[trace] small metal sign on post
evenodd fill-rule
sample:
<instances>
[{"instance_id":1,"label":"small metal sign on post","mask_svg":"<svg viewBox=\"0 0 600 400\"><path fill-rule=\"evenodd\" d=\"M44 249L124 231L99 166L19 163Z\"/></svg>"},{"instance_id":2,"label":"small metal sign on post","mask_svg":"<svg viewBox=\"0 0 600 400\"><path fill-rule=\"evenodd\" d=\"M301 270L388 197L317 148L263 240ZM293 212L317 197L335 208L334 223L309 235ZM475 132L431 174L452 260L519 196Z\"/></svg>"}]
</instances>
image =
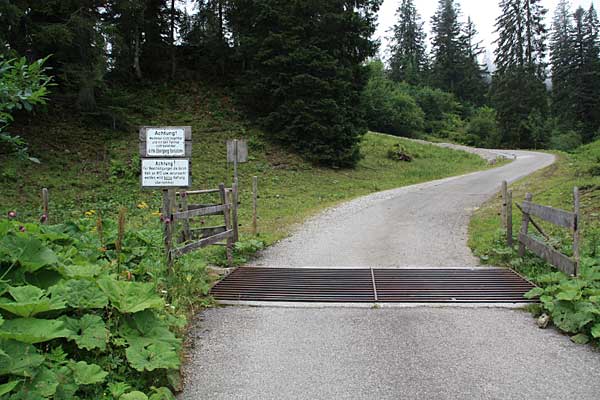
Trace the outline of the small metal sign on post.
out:
<instances>
[{"instance_id":1,"label":"small metal sign on post","mask_svg":"<svg viewBox=\"0 0 600 400\"><path fill-rule=\"evenodd\" d=\"M237 182L238 174L238 163L244 163L248 161L248 147L246 139L236 139L232 140L227 140L227 163L233 163L234 167L234 182Z\"/></svg>"},{"instance_id":2,"label":"small metal sign on post","mask_svg":"<svg viewBox=\"0 0 600 400\"><path fill-rule=\"evenodd\" d=\"M139 147L141 160L141 189L162 189L163 195L163 215L165 244L169 267L173 266L171 251L173 244L173 234L171 216L176 206L175 201L175 190L189 188L191 184L191 166L190 159L192 152L192 132L190 126L176 127L140 127L139 137L140 143Z\"/></svg>"}]
</instances>

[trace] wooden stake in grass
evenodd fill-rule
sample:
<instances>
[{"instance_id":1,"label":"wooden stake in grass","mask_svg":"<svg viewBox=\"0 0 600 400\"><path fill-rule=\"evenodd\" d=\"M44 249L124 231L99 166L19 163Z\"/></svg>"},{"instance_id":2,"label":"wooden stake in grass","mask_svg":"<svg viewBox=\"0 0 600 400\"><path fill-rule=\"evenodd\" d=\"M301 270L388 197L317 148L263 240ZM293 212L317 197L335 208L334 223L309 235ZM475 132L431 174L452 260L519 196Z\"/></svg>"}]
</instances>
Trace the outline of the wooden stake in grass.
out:
<instances>
[{"instance_id":1,"label":"wooden stake in grass","mask_svg":"<svg viewBox=\"0 0 600 400\"><path fill-rule=\"evenodd\" d=\"M253 180L252 186L253 206L253 211L252 228L252 232L254 236L258 235L257 218L257 209L258 187L258 177L254 175Z\"/></svg>"},{"instance_id":2,"label":"wooden stake in grass","mask_svg":"<svg viewBox=\"0 0 600 400\"><path fill-rule=\"evenodd\" d=\"M98 210L96 224L96 228L101 246L102 247L104 247L103 228L103 225L102 214L100 210Z\"/></svg>"},{"instance_id":3,"label":"wooden stake in grass","mask_svg":"<svg viewBox=\"0 0 600 400\"><path fill-rule=\"evenodd\" d=\"M117 261L118 270L118 274L120 274L120 257L122 250L125 228L125 224L126 208L122 207L119 211L118 224L118 230L117 239L115 245Z\"/></svg>"},{"instance_id":4,"label":"wooden stake in grass","mask_svg":"<svg viewBox=\"0 0 600 400\"><path fill-rule=\"evenodd\" d=\"M48 224L49 216L49 192L47 188L43 188L42 191L42 196L43 214L41 218L42 225L43 224Z\"/></svg>"}]
</instances>

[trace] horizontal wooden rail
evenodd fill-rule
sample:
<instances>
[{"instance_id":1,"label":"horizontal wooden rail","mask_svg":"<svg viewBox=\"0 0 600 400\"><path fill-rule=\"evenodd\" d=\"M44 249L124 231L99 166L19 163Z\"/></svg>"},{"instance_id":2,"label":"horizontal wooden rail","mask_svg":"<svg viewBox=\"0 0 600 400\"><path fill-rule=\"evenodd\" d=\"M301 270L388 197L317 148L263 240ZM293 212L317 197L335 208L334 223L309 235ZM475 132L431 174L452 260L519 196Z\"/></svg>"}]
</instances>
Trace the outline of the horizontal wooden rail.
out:
<instances>
[{"instance_id":1,"label":"horizontal wooden rail","mask_svg":"<svg viewBox=\"0 0 600 400\"><path fill-rule=\"evenodd\" d=\"M215 215L223 213L229 210L231 208L227 203L222 205L218 205L207 207L199 208L199 209L180 212L174 213L172 217L174 222L200 216Z\"/></svg>"},{"instance_id":2,"label":"horizontal wooden rail","mask_svg":"<svg viewBox=\"0 0 600 400\"><path fill-rule=\"evenodd\" d=\"M577 268L576 262L559 252L548 246L544 243L520 232L519 241L525 245L529 250L549 263L566 273L571 275L575 275Z\"/></svg>"},{"instance_id":3,"label":"horizontal wooden rail","mask_svg":"<svg viewBox=\"0 0 600 400\"><path fill-rule=\"evenodd\" d=\"M570 229L575 229L576 214L574 213L546 206L536 204L525 200L522 205L523 212L540 218L548 222Z\"/></svg>"},{"instance_id":4,"label":"horizontal wooden rail","mask_svg":"<svg viewBox=\"0 0 600 400\"><path fill-rule=\"evenodd\" d=\"M186 254L201 248L209 246L217 243L223 240L233 237L233 230L228 230L221 233L198 241L187 245L183 247L179 248L173 249L173 254L176 258Z\"/></svg>"}]
</instances>

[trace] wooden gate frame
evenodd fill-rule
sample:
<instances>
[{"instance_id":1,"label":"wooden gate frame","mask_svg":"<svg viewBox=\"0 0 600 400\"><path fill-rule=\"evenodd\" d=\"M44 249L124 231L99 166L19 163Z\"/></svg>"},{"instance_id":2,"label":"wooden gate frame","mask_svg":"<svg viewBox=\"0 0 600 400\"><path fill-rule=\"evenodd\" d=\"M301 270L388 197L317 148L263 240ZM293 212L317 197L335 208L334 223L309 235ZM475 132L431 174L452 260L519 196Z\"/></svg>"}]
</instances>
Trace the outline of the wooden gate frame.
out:
<instances>
[{"instance_id":1,"label":"wooden gate frame","mask_svg":"<svg viewBox=\"0 0 600 400\"><path fill-rule=\"evenodd\" d=\"M235 181L231 188L226 188L222 182L217 189L212 189L181 192L173 192L171 196L165 196L170 204L163 204L163 210L173 210L165 220L165 244L169 268L171 268L175 259L196 250L225 241L228 265L233 266L233 245L239 239L238 226L238 186ZM212 216L215 215L224 215L224 226L192 228L190 224L192 218L203 216ZM189 204L188 197L193 196L210 194L219 193L220 197L220 204ZM181 221L183 228L181 233L174 237L177 231L177 225ZM177 244L185 243L180 248L173 244L174 238Z\"/></svg>"},{"instance_id":2,"label":"wooden gate frame","mask_svg":"<svg viewBox=\"0 0 600 400\"><path fill-rule=\"evenodd\" d=\"M519 208L523 214L522 226L519 235L519 256L524 257L526 248L562 271L573 276L577 276L579 272L580 256L580 197L579 190L576 186L573 191L574 199L574 211L572 212L532 203L532 193L526 193L526 199ZM529 222L531 222L534 226L543 236L548 237L532 219L532 215L538 217L555 225L570 229L573 235L573 257L571 258L561 253L552 247L528 235Z\"/></svg>"}]
</instances>

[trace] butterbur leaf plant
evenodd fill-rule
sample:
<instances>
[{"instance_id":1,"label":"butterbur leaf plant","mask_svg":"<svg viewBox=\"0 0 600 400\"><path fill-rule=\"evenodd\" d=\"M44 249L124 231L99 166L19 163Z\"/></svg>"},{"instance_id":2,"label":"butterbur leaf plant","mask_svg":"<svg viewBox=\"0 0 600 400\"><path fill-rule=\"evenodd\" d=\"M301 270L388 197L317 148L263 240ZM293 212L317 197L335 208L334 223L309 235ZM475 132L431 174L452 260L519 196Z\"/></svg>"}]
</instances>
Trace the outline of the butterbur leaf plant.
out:
<instances>
[{"instance_id":1,"label":"butterbur leaf plant","mask_svg":"<svg viewBox=\"0 0 600 400\"><path fill-rule=\"evenodd\" d=\"M137 231L131 234L118 227L122 224L107 223L98 233L98 220L88 219L55 225L22 224L15 220L6 218L0 221L0 400L62 399L174 399L172 382L178 382L182 341L180 335L186 319L175 314L162 297L163 289L158 268L163 264L147 262L161 259L159 228L156 245L148 245L152 232ZM117 252L123 268L134 272L128 281L119 278L114 262ZM145 270L144 264L158 266L152 271Z\"/></svg>"}]
</instances>

